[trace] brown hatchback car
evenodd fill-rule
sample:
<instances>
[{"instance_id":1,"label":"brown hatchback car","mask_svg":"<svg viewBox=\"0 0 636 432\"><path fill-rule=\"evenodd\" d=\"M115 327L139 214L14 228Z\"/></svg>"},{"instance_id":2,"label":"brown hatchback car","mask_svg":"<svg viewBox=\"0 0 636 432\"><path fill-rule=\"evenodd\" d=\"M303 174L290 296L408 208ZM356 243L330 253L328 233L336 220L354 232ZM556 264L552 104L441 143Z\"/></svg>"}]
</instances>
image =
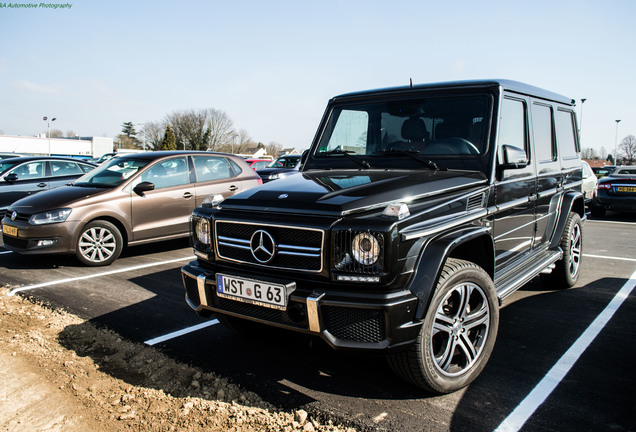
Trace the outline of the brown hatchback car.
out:
<instances>
[{"instance_id":1,"label":"brown hatchback car","mask_svg":"<svg viewBox=\"0 0 636 432\"><path fill-rule=\"evenodd\" d=\"M217 201L263 183L260 178L240 157L229 154L206 152L172 152L140 153L115 158L76 180L73 184L37 194L17 201L6 210L2 223L3 240L6 248L21 254L75 254L82 263L91 266L109 265L118 258L124 246L189 236L189 219L194 208L204 205L206 200Z\"/></svg>"}]
</instances>

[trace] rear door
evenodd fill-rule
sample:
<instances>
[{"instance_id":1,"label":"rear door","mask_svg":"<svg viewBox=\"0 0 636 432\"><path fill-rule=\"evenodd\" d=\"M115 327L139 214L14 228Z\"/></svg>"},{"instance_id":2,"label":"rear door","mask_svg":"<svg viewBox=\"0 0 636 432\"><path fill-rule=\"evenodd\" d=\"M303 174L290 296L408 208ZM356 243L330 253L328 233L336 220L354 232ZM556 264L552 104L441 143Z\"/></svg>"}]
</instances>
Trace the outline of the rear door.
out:
<instances>
[{"instance_id":1,"label":"rear door","mask_svg":"<svg viewBox=\"0 0 636 432\"><path fill-rule=\"evenodd\" d=\"M136 241L185 235L189 232L189 219L195 205L195 189L194 184L190 182L190 175L187 162L187 156L178 156L159 161L149 166L139 174L138 179L132 184L136 185L142 182L149 182L154 184L154 190L144 192L139 194L131 190L131 220L133 235L132 241Z\"/></svg>"},{"instance_id":2,"label":"rear door","mask_svg":"<svg viewBox=\"0 0 636 432\"><path fill-rule=\"evenodd\" d=\"M198 155L192 156L196 178L196 206L200 206L205 198L211 195L221 195L226 198L240 192L243 188L243 182L240 177L241 169L228 158L221 155L209 154L211 155Z\"/></svg>"}]
</instances>

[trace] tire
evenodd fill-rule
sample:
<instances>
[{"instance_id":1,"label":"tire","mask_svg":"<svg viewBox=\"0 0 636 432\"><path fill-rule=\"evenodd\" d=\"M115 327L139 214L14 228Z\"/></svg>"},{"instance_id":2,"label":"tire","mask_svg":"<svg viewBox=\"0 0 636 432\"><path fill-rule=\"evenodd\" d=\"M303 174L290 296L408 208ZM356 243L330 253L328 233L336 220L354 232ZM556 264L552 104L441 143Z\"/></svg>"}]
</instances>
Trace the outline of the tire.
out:
<instances>
[{"instance_id":1,"label":"tire","mask_svg":"<svg viewBox=\"0 0 636 432\"><path fill-rule=\"evenodd\" d=\"M492 352L498 331L499 311L495 287L490 277L483 269L471 262L449 258L446 263L439 278L431 303L417 339L407 350L388 355L389 365L396 374L403 379L434 394L445 394L461 389L476 379L485 366Z\"/></svg>"},{"instance_id":2,"label":"tire","mask_svg":"<svg viewBox=\"0 0 636 432\"><path fill-rule=\"evenodd\" d=\"M109 222L101 220L97 220L86 224L78 238L76 246L76 256L82 263L88 266L105 266L109 265L119 257L123 248L123 239L119 230L116 226Z\"/></svg>"},{"instance_id":3,"label":"tire","mask_svg":"<svg viewBox=\"0 0 636 432\"><path fill-rule=\"evenodd\" d=\"M583 245L583 235L582 222L580 216L574 212L570 212L559 245L563 251L563 257L555 263L555 267L550 274L541 274L541 278L544 283L552 288L561 289L569 288L575 285L579 277L582 259Z\"/></svg>"}]
</instances>

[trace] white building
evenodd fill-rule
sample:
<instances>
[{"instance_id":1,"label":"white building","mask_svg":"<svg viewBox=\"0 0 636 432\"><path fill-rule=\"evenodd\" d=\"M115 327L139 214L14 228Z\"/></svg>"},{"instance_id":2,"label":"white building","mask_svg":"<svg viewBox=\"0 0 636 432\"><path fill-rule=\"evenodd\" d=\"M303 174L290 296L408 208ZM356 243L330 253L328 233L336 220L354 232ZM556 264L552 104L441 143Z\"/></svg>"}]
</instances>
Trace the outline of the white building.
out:
<instances>
[{"instance_id":1,"label":"white building","mask_svg":"<svg viewBox=\"0 0 636 432\"><path fill-rule=\"evenodd\" d=\"M54 138L0 135L0 152L7 152L40 155L88 156L98 158L102 155L113 151L113 138L99 137Z\"/></svg>"}]
</instances>

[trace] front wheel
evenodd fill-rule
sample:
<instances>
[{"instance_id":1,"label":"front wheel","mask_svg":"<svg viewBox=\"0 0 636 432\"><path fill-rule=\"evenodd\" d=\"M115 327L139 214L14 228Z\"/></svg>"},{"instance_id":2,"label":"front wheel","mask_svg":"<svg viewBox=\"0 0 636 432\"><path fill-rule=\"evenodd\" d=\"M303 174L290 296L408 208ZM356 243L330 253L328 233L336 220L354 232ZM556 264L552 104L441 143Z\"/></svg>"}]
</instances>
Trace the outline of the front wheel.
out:
<instances>
[{"instance_id":1,"label":"front wheel","mask_svg":"<svg viewBox=\"0 0 636 432\"><path fill-rule=\"evenodd\" d=\"M123 241L121 233L116 226L107 221L99 220L88 223L83 229L76 244L76 257L84 264L90 266L104 266L109 265L119 257L123 247Z\"/></svg>"},{"instance_id":2,"label":"front wheel","mask_svg":"<svg viewBox=\"0 0 636 432\"><path fill-rule=\"evenodd\" d=\"M481 373L489 358L493 349L498 330L499 310L494 284L489 276L483 269L471 262L448 258L438 282L436 290L416 341L408 350L392 354L388 358L390 366L398 376L432 393L443 394L458 390L468 385Z\"/></svg>"}]
</instances>

